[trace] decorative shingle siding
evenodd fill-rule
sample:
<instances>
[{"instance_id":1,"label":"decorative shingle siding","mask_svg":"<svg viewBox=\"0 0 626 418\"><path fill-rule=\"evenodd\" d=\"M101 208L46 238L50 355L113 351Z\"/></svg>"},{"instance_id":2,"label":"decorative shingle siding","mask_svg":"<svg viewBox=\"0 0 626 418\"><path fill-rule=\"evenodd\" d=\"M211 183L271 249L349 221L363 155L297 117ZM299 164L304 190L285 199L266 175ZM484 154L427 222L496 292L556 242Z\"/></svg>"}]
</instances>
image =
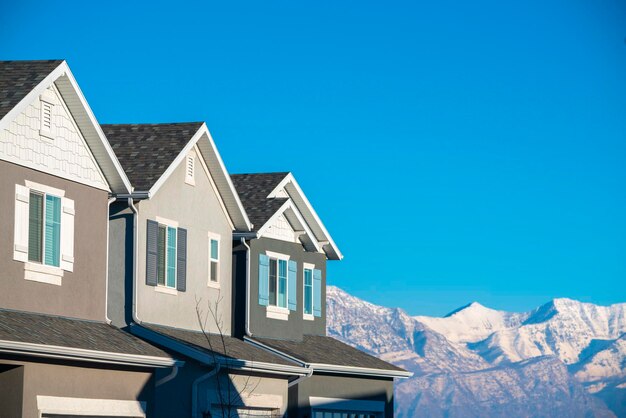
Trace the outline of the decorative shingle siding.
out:
<instances>
[{"instance_id":1,"label":"decorative shingle siding","mask_svg":"<svg viewBox=\"0 0 626 418\"><path fill-rule=\"evenodd\" d=\"M11 121L7 129L0 131L0 159L4 160L104 190L108 190L108 185L93 157L74 121L64 105L56 89L50 87L45 94L46 100L52 104L52 120L51 139L40 135L41 100L37 99L26 107L24 111Z\"/></svg>"},{"instance_id":2,"label":"decorative shingle siding","mask_svg":"<svg viewBox=\"0 0 626 418\"><path fill-rule=\"evenodd\" d=\"M272 238L290 242L298 243L297 237L293 229L289 223L282 214L277 216L273 223L269 226L264 235L268 238Z\"/></svg>"}]
</instances>

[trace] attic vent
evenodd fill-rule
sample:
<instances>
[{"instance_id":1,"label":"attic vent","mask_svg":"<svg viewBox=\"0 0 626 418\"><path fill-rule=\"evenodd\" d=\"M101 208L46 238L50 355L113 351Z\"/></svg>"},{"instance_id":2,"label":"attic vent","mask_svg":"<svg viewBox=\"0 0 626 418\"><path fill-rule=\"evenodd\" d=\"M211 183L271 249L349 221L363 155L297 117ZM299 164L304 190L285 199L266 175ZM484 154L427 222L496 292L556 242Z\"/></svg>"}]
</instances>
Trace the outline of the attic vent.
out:
<instances>
[{"instance_id":1,"label":"attic vent","mask_svg":"<svg viewBox=\"0 0 626 418\"><path fill-rule=\"evenodd\" d=\"M185 182L188 184L195 185L195 176L194 178L195 170L195 160L194 156L190 155L187 158Z\"/></svg>"},{"instance_id":2,"label":"attic vent","mask_svg":"<svg viewBox=\"0 0 626 418\"><path fill-rule=\"evenodd\" d=\"M49 138L52 138L52 116L53 104L43 100L41 102L40 131L40 134Z\"/></svg>"}]
</instances>

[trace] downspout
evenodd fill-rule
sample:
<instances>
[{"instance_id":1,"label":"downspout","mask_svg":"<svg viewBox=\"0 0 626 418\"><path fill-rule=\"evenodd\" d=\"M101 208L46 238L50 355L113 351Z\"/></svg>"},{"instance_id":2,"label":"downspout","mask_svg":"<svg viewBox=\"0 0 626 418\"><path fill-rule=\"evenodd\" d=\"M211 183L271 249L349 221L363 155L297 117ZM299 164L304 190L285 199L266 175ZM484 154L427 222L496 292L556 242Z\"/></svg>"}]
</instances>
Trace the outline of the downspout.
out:
<instances>
[{"instance_id":1,"label":"downspout","mask_svg":"<svg viewBox=\"0 0 626 418\"><path fill-rule=\"evenodd\" d=\"M137 225L138 211L133 202L132 197L128 197L128 204L134 214L133 217L133 273L132 277L133 283L133 292L132 321L138 324L141 324L141 320L138 318L137 311L137 271L138 265L137 260L138 256L137 252L138 244L138 230Z\"/></svg>"},{"instance_id":2,"label":"downspout","mask_svg":"<svg viewBox=\"0 0 626 418\"><path fill-rule=\"evenodd\" d=\"M290 388L295 385L296 385L305 380L309 378L313 375L314 369L308 364L305 365L308 370L306 375L301 376L294 380L288 383L288 388Z\"/></svg>"},{"instance_id":3,"label":"downspout","mask_svg":"<svg viewBox=\"0 0 626 418\"><path fill-rule=\"evenodd\" d=\"M176 363L173 367L171 373L155 382L155 387L161 386L162 385L173 379L177 376L179 367Z\"/></svg>"},{"instance_id":4,"label":"downspout","mask_svg":"<svg viewBox=\"0 0 626 418\"><path fill-rule=\"evenodd\" d=\"M241 237L241 242L246 248L246 292L245 290L246 303L245 334L249 337L254 337L250 329L250 300L251 296L250 291L250 253L251 249L247 243L245 237Z\"/></svg>"},{"instance_id":5,"label":"downspout","mask_svg":"<svg viewBox=\"0 0 626 418\"><path fill-rule=\"evenodd\" d=\"M202 375L193 382L192 387L192 401L191 418L200 418L203 416L197 413L198 401L198 388L199 384L210 378L215 375L220 371L221 364L217 362L215 368L206 374Z\"/></svg>"},{"instance_id":6,"label":"downspout","mask_svg":"<svg viewBox=\"0 0 626 418\"><path fill-rule=\"evenodd\" d=\"M108 315L108 295L109 273L109 245L110 241L109 234L109 230L110 218L109 220L110 212L110 205L116 201L116 197L112 197L108 199L107 210L107 228L106 235L107 233L106 245L107 250L106 254L105 283L105 319L106 323L110 325L112 322Z\"/></svg>"}]
</instances>

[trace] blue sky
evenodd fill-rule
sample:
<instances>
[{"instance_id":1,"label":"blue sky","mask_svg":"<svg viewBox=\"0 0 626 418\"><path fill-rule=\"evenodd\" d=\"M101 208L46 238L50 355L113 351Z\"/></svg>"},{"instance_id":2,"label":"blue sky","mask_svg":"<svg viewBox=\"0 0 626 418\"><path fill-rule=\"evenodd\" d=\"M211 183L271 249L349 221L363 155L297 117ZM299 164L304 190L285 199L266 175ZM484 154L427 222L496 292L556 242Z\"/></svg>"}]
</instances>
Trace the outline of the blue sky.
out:
<instances>
[{"instance_id":1,"label":"blue sky","mask_svg":"<svg viewBox=\"0 0 626 418\"><path fill-rule=\"evenodd\" d=\"M551 0L444 2L289 1L249 2L107 2L107 8L89 8L90 2L16 2L0 6L0 59L66 58L96 115L101 123L206 121L231 173L292 170L345 255L344 261L329 263L329 282L374 303L402 307L410 313L440 315L474 300L498 309L527 310L554 297L567 297L604 304L626 301L626 4L622 1Z\"/></svg>"}]
</instances>

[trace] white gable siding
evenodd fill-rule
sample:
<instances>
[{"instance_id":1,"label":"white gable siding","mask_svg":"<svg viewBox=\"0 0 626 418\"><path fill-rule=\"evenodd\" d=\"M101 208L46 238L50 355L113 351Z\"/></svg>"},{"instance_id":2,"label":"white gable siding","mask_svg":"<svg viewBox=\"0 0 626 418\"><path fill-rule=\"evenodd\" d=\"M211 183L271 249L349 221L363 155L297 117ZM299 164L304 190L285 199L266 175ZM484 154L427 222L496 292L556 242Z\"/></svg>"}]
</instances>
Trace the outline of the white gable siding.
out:
<instances>
[{"instance_id":1,"label":"white gable siding","mask_svg":"<svg viewBox=\"0 0 626 418\"><path fill-rule=\"evenodd\" d=\"M285 189L281 189L277 191L276 192L274 196L274 197L279 198L289 198L289 196Z\"/></svg>"},{"instance_id":2,"label":"white gable siding","mask_svg":"<svg viewBox=\"0 0 626 418\"><path fill-rule=\"evenodd\" d=\"M50 130L52 138L48 138L40 134L41 122L41 100L38 98L32 103L8 125L7 129L0 131L0 159L31 168L73 181L101 189L108 190L108 185L86 144L71 115L68 111L56 89L51 86L44 94L45 101L52 104L52 126Z\"/></svg>"},{"instance_id":3,"label":"white gable siding","mask_svg":"<svg viewBox=\"0 0 626 418\"><path fill-rule=\"evenodd\" d=\"M263 236L269 238L285 241L291 242L298 243L298 237L289 223L286 219L283 214L281 214L275 218L274 222L269 226Z\"/></svg>"}]
</instances>

